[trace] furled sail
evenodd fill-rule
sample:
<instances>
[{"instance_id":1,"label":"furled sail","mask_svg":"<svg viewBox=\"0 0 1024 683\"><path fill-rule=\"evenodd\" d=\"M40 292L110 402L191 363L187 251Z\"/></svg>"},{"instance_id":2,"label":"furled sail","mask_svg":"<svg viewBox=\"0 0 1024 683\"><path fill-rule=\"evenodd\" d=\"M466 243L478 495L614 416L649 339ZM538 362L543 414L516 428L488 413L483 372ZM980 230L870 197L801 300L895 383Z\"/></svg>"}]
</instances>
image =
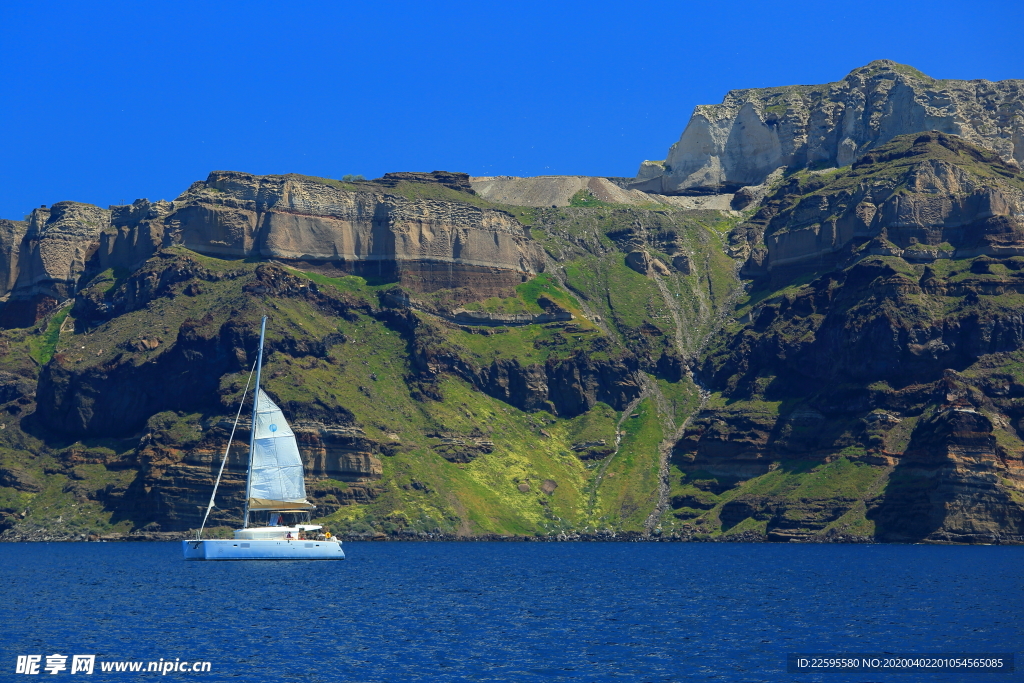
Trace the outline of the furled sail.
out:
<instances>
[{"instance_id":1,"label":"furled sail","mask_svg":"<svg viewBox=\"0 0 1024 683\"><path fill-rule=\"evenodd\" d=\"M249 499L249 509L308 509L312 507L306 499L303 468L295 437L280 408L260 388L258 395L251 467Z\"/></svg>"}]
</instances>

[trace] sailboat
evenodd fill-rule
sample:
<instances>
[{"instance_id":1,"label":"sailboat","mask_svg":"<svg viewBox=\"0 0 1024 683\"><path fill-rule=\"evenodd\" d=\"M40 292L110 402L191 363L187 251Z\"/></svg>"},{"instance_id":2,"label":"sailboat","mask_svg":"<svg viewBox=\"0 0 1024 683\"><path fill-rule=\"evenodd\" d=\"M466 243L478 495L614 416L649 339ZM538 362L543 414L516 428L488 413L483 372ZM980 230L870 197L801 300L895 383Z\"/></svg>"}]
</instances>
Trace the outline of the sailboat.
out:
<instances>
[{"instance_id":1,"label":"sailboat","mask_svg":"<svg viewBox=\"0 0 1024 683\"><path fill-rule=\"evenodd\" d=\"M304 472L295 437L281 410L260 387L260 378L267 317L263 316L261 326L259 353L253 369L256 380L253 392L253 405L242 529L236 530L232 539L203 539L202 534L212 508L242 410L240 405L202 525L194 538L182 541L184 558L188 560L252 560L345 559L341 540L320 533L322 526L309 523L311 512L315 507L306 500ZM257 521L262 517L265 526L249 526L254 516ZM248 382L242 400L248 392Z\"/></svg>"}]
</instances>

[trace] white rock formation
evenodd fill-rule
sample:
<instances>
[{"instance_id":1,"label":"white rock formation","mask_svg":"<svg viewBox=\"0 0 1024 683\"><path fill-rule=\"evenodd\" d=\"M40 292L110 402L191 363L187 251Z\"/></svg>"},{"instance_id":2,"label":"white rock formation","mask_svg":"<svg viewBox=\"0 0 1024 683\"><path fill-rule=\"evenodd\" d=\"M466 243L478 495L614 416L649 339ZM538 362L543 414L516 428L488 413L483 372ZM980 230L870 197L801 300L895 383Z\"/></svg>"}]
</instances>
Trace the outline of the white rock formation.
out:
<instances>
[{"instance_id":1,"label":"white rock formation","mask_svg":"<svg viewBox=\"0 0 1024 683\"><path fill-rule=\"evenodd\" d=\"M477 194L490 201L514 206L549 207L569 207L573 196L582 191L589 191L598 201L614 204L649 206L661 204L684 209L707 209L731 211L732 193L692 197L658 195L634 189L625 189L606 178L586 176L538 176L534 177L493 176L489 177L474 177L470 179L472 187ZM660 169L657 162L644 162Z\"/></svg>"},{"instance_id":2,"label":"white rock formation","mask_svg":"<svg viewBox=\"0 0 1024 683\"><path fill-rule=\"evenodd\" d=\"M721 105L698 105L678 142L672 146L659 174L657 162L644 161L631 188L659 194L730 192L742 186L760 185L777 167L846 166L864 152L902 134L934 130L955 134L998 153L1007 163L1024 163L1024 80L935 80L906 65L879 59L853 71L837 83L729 91Z\"/></svg>"},{"instance_id":3,"label":"white rock formation","mask_svg":"<svg viewBox=\"0 0 1024 683\"><path fill-rule=\"evenodd\" d=\"M100 234L109 224L110 211L91 205L68 201L55 203L50 209L40 208L33 211L29 219L27 229L21 242L18 259L9 266L9 280L14 282L13 288L27 296L39 292L45 292L60 301L74 295L78 279L85 269L86 263L96 250Z\"/></svg>"}]
</instances>

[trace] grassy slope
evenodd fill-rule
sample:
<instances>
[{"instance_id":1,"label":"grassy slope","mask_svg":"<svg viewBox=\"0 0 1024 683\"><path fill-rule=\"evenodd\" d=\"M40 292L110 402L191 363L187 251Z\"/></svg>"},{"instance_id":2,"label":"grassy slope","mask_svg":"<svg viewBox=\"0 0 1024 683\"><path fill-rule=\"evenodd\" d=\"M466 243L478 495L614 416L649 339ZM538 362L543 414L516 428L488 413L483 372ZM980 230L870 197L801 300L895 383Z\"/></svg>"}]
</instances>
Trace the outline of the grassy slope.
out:
<instances>
[{"instance_id":1,"label":"grassy slope","mask_svg":"<svg viewBox=\"0 0 1024 683\"><path fill-rule=\"evenodd\" d=\"M734 527L723 529L718 514L728 501L746 498L778 499L793 507L787 514L799 515L800 497L818 501L863 500L880 494L890 482L890 469L843 457L860 458L869 450L899 454L906 450L915 427L934 412L938 405L928 402L906 406L898 424L856 430L857 424L829 424L835 446L831 453L817 453L821 458L840 457L834 461L775 462L778 469L748 481L721 481L707 473L685 473L675 465L671 471L672 497L693 504L677 508L675 524L688 524L715 534L765 530L766 520L750 517ZM951 320L1015 320L1024 304L1024 297L1015 291L1024 271L1024 258L941 259L926 265L912 264L899 257L875 256L863 259L866 266L892 269L907 285L898 296L869 291L862 296L837 297L828 314L844 313L864 325L874 318L884 318L910 330L940 329ZM1024 190L1024 178L989 152L970 148L955 140L913 135L900 137L874 151L852 167L822 172L798 171L789 181L797 188L779 210L788 210L809 196L853 194L865 186L887 183L896 193L908 192L909 171L924 161L944 161L972 174L978 183ZM778 339L788 350L814 342L822 311L772 324L766 330L754 329L746 317L763 304L785 307L814 293L814 281L826 272L806 272L780 287L767 287L767 279L736 301L731 319L705 352L705 369L711 372L743 335ZM973 401L991 419L997 448L1009 457L1020 458L1024 445L1012 425L1018 417L1017 400L1004 393L1011 386L1024 384L1024 353L1016 351L984 355L958 373ZM753 383L744 383L738 374L709 397L707 407L729 422L728 411L754 411L769 426L810 398L773 377L769 363ZM826 528L870 537L875 525L864 517L865 504L860 501ZM886 396L899 389L878 381L867 389ZM1003 482L1011 498L1019 497L1019 483ZM775 436L784 438L799 428L783 426ZM989 387L1003 387L1002 394L988 392ZM763 359L749 358L750 365L757 366ZM800 519L786 519L799 527ZM950 289L935 291L936 284ZM916 287L928 280L928 288ZM871 408L858 417L867 417Z\"/></svg>"},{"instance_id":2,"label":"grassy slope","mask_svg":"<svg viewBox=\"0 0 1024 683\"><path fill-rule=\"evenodd\" d=\"M683 507L676 510L677 521L665 525L669 528L686 523L714 534L764 530L766 521L750 518L732 528L723 529L717 514L728 501L751 496L777 497L798 508L800 498L828 501L845 498L864 500L879 494L891 480L889 468L846 460L842 455L863 455L869 443L824 454L841 458L827 465L805 461L788 463L780 461L779 469L748 481L730 482L734 487L718 495L694 487L693 480L712 476L702 473L688 475L675 466L671 469L672 496L693 496L709 505L711 509ZM948 316L969 312L978 314L981 319L1019 315L1024 297L1011 291L987 296L947 295L914 291L904 294L898 309L888 301L866 301L858 303L862 316L884 315L909 322L909 326L925 327L939 324ZM993 287L1017 278L1018 270L1009 269L1002 263L992 263L984 273L972 266L977 259L940 260L930 264L910 264L898 257L876 256L864 261L887 265L916 284L925 274L926 268L945 282L978 288ZM965 380L981 387L994 383L1024 382L1024 351L986 355L960 373ZM774 421L807 398L797 394L785 400L759 400L774 378L767 375L751 398L741 399L729 392L713 392L706 407L725 410L761 410ZM752 291L737 302L734 314L735 320L747 314L755 304L792 299L811 291L811 283L819 273L810 273L774 291ZM937 409L935 404L921 405L918 414L904 415L899 423L881 435L882 441L874 445L890 453L903 453L917 424ZM845 533L869 537L874 533L874 523L864 517L865 507L862 501L823 530L838 529ZM993 432L999 447L1010 453L1024 453L1024 443L1006 420L995 418ZM710 348L710 353L723 352L723 343L745 327L734 320ZM794 339L803 333L798 325L784 331ZM1011 497L1019 494L1010 482L1004 482ZM881 383L873 389L889 391L893 388ZM1016 258L1005 261L1015 264Z\"/></svg>"},{"instance_id":3,"label":"grassy slope","mask_svg":"<svg viewBox=\"0 0 1024 683\"><path fill-rule=\"evenodd\" d=\"M240 276L202 283L199 295L157 298L141 310L127 313L92 329L76 329L73 317L61 329L67 309L40 324L36 330L8 332L21 356L47 360L57 351L66 365L80 371L128 356L136 366L153 361L173 347L178 327L187 320L200 321L203 329L214 330L230 318L255 324L261 312L270 314L269 341L322 338L338 332L348 340L332 347L326 358L268 353L264 369L265 387L283 402L314 403L348 410L370 438L401 443L396 456L383 457L384 473L381 496L371 505L342 507L330 520L340 527L510 534L543 533L603 526L638 529L651 508L659 430L654 417L630 421L607 482L615 480L607 495L592 496L596 471L573 452L572 445L601 438L612 443L619 413L603 405L575 419L558 419L544 413L527 414L480 393L456 378L445 379L439 386L445 401L417 401L410 395L407 340L374 317L360 313L347 319L324 313L300 298L255 298L242 291L258 264L214 259L176 249L177 256L187 258L212 271ZM47 485L37 494L0 489L0 505L10 511L30 510L24 528L61 521L64 529L101 532L129 529L134 523L98 501L84 502L63 494L69 477L44 471L61 469L54 458L70 449L97 448L99 441L68 442L52 437L48 443L31 443L26 451L4 451L3 464L23 469ZM569 333L553 326L528 326L489 336L443 327L448 342L472 362L483 364L497 357L513 357L526 364L588 348L590 341L605 335L583 317L577 299L546 275L519 286L515 305L536 313L538 296L544 294L578 315ZM480 429L495 443L494 451L465 464L449 463L434 452L424 434L438 430L466 433ZM198 424L207 416L164 412L150 420L150 429L160 430L164 439L187 448ZM127 488L136 472L119 464L78 467L76 474L84 491L96 491L111 483ZM357 277L334 278L293 271L338 294L374 305L380 289ZM245 381L241 373L221 377L223 412L228 414ZM103 443L112 462L129 460L137 439ZM123 283L105 272L90 285L107 294ZM126 341L159 338L156 349L125 353ZM540 489L546 479L558 484L551 494ZM402 486L415 481L426 485L419 488ZM637 435L633 425L645 425Z\"/></svg>"},{"instance_id":4,"label":"grassy slope","mask_svg":"<svg viewBox=\"0 0 1024 683\"><path fill-rule=\"evenodd\" d=\"M657 502L658 446L701 404L698 392L688 377L678 382L651 378L673 415L670 421L651 396L640 402L629 417L602 405L569 421L543 412L528 414L479 392L458 378L445 378L437 385L444 401L418 400L412 394L407 339L371 315L359 312L348 319L330 314L301 299L256 297L242 291L258 264L209 258L177 251L212 271L243 273L238 278L203 283L200 295L157 299L147 307L85 332L54 316L28 332L8 331L13 350L42 362L56 351L77 366L98 365L124 352L123 341L156 335L163 342L156 349L132 353L134 363L149 362L170 348L182 321L206 319L202 327L212 330L231 317L255 325L261 311L271 315L270 340L318 340L339 332L348 341L332 346L326 358L269 353L264 372L267 388L283 402L316 403L350 412L369 438L398 445L393 456L382 456L384 471L379 497L369 505L345 505L328 519L336 529L442 531L453 533L542 534L573 530L640 529ZM619 352L620 344L656 356L675 344L677 314L683 325L682 350L695 354L730 297L735 281L733 262L724 255L724 235L732 223L710 213L587 205L554 210L506 208L531 224L534 236L559 260L551 271L519 286L515 297L478 302L477 309L506 313L539 313L538 297L545 294L578 316L570 330L555 326L523 326L487 336L440 324L427 313L416 314L439 331L446 345L475 366L513 357L524 365L583 351L595 357ZM722 531L717 515L724 504L738 496L811 497L857 496L877 484L881 469L842 458L823 465L787 464L717 495L694 486L693 476L671 468L671 495L695 495L710 508L692 510L693 517L666 515L661 522L668 532L688 524L718 535L757 527L752 520ZM131 454L135 442L25 444L25 450L9 449L2 457L47 482L42 493L28 494L0 489L0 504L7 509L31 507L30 518L42 524L59 517L91 530L125 529L133 524L96 501L78 502L61 493L71 480L64 474L46 474L47 462L68 447L107 448L114 456ZM477 429L494 443L494 450L465 463L450 463L433 450L435 430L467 435ZM695 272L662 277L664 287L625 266L624 255L639 244L668 265L679 250L691 256ZM293 271L336 295L376 307L380 291L394 285L375 285L355 276L335 278ZM111 483L125 488L135 472L118 466L89 465L76 471L81 486L93 491ZM162 413L150 422L184 446L206 415ZM614 445L617 429L622 429L617 452L604 460L582 461L572 449L575 444L601 440ZM221 377L223 412L228 414L245 381L239 373ZM781 401L740 402L718 395L710 401L735 408L780 411ZM106 273L91 284L108 293L123 285L125 274ZM852 510L844 525L864 531L866 522ZM342 482L322 481L311 486L344 489ZM764 293L775 298L800 291L800 282L789 291ZM549 494L541 488L547 479L558 485ZM602 317L597 325L584 316L587 310ZM404 188L418 197L427 190ZM29 456L37 448L52 455ZM623 234L638 223L644 229Z\"/></svg>"}]
</instances>

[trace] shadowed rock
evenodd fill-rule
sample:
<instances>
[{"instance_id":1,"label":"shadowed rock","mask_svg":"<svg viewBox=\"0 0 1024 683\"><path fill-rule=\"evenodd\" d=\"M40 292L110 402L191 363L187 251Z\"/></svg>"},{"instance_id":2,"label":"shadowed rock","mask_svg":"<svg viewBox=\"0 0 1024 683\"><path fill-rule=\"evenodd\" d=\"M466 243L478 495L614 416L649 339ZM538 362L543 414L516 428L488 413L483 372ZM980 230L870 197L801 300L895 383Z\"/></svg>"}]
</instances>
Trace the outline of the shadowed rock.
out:
<instances>
[{"instance_id":1,"label":"shadowed rock","mask_svg":"<svg viewBox=\"0 0 1024 683\"><path fill-rule=\"evenodd\" d=\"M910 67L887 60L878 60L851 72L842 81L820 85L800 85L730 91L720 105L701 105L696 107L679 141L672 146L664 162L644 162L631 188L664 194L685 193L732 192L742 186L758 185L779 166L795 169L814 165L843 166L899 135L934 130L957 135L999 154L1005 162L1020 164L1024 159L1024 125L1021 118L1002 114L1024 104L1024 80L989 81L935 80Z\"/></svg>"}]
</instances>

